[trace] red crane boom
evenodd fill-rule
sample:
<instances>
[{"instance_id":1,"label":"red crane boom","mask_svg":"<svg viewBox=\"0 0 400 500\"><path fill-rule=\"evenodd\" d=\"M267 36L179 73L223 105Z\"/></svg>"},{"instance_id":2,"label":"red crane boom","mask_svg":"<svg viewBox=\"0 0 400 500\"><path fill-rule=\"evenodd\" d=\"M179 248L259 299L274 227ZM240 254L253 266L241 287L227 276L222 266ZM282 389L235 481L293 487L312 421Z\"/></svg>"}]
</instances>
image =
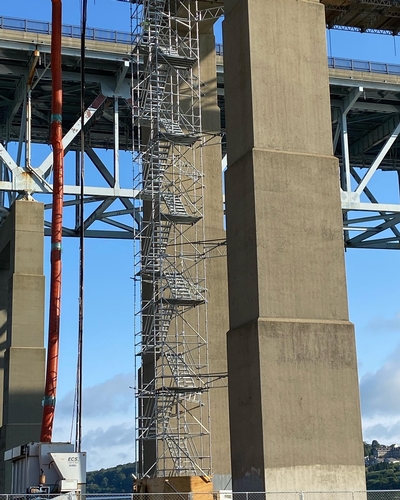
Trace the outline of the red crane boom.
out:
<instances>
[{"instance_id":1,"label":"red crane boom","mask_svg":"<svg viewBox=\"0 0 400 500\"><path fill-rule=\"evenodd\" d=\"M53 152L53 189L52 212L51 251L51 271L50 294L49 323L49 333L47 355L45 394L43 402L43 413L40 442L51 442L52 436L55 407L58 371L61 294L61 276L62 272L61 259L62 221L63 214L64 152L62 141L62 77L61 54L62 12L62 0L52 0L51 64L52 82L52 100L51 137Z\"/></svg>"}]
</instances>

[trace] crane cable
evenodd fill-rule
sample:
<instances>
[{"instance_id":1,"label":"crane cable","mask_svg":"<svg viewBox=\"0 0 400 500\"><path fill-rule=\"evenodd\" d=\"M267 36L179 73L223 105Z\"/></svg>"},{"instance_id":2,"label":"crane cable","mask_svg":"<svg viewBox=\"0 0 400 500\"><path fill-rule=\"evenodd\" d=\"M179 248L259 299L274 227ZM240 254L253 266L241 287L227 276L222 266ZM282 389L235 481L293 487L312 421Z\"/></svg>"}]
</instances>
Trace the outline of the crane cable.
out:
<instances>
[{"instance_id":1,"label":"crane cable","mask_svg":"<svg viewBox=\"0 0 400 500\"><path fill-rule=\"evenodd\" d=\"M85 229L84 220L84 171L85 137L84 125L85 115L85 44L87 16L87 0L82 0L81 4L82 8L81 15L81 50L80 73L81 78L80 83L81 124L80 175L79 217L79 311L78 334L78 350L76 392L76 424L75 451L80 453L82 441L82 384L83 354L83 337L84 315L84 233Z\"/></svg>"}]
</instances>

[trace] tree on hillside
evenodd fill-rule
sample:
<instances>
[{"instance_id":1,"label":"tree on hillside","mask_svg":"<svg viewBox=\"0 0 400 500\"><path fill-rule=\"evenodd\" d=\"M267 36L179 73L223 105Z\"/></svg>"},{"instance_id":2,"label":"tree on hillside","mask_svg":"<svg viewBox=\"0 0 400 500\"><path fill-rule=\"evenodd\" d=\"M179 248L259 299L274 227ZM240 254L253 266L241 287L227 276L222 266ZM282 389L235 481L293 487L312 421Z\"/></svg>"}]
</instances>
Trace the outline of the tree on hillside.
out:
<instances>
[{"instance_id":1,"label":"tree on hillside","mask_svg":"<svg viewBox=\"0 0 400 500\"><path fill-rule=\"evenodd\" d=\"M137 468L135 463L127 463L129 464L119 465L115 467L107 469L101 469L97 471L88 472L86 477L87 485L87 493L131 493L133 490L133 481L132 474L136 474Z\"/></svg>"}]
</instances>

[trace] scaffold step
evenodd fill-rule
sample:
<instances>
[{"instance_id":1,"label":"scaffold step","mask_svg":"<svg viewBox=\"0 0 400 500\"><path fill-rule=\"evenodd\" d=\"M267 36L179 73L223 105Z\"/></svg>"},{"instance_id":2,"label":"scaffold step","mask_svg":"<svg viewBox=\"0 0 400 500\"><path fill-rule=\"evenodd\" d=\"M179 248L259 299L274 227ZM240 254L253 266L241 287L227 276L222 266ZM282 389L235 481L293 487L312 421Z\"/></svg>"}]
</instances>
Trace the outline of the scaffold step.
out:
<instances>
[{"instance_id":1,"label":"scaffold step","mask_svg":"<svg viewBox=\"0 0 400 500\"><path fill-rule=\"evenodd\" d=\"M163 299L169 303L180 305L196 305L204 302L199 289L195 284L191 283L179 273L164 273L163 276L165 278L171 293L170 297Z\"/></svg>"},{"instance_id":2,"label":"scaffold step","mask_svg":"<svg viewBox=\"0 0 400 500\"><path fill-rule=\"evenodd\" d=\"M166 118L162 118L160 121L162 126L164 127L165 131L167 134L178 135L184 135L184 133L179 123L170 119Z\"/></svg>"},{"instance_id":3,"label":"scaffold step","mask_svg":"<svg viewBox=\"0 0 400 500\"><path fill-rule=\"evenodd\" d=\"M191 225L197 222L201 217L189 215L186 209L183 204L180 196L169 192L162 193L162 197L168 210L168 213L162 213L163 218L172 222L182 224L187 224Z\"/></svg>"},{"instance_id":4,"label":"scaffold step","mask_svg":"<svg viewBox=\"0 0 400 500\"><path fill-rule=\"evenodd\" d=\"M143 191L150 192L148 191L156 192L160 192L163 183L165 172L168 166L170 145L170 142L158 142L145 153L144 153L142 158L143 166Z\"/></svg>"},{"instance_id":5,"label":"scaffold step","mask_svg":"<svg viewBox=\"0 0 400 500\"><path fill-rule=\"evenodd\" d=\"M150 76L150 83L151 95L159 95L159 96L164 94L169 74L169 70L158 67L154 70Z\"/></svg>"},{"instance_id":6,"label":"scaffold step","mask_svg":"<svg viewBox=\"0 0 400 500\"><path fill-rule=\"evenodd\" d=\"M185 475L196 474L195 468L192 462L187 444L187 437L182 437L174 438L170 436L166 436L167 445L172 459L174 463L174 467L177 473L185 472Z\"/></svg>"},{"instance_id":7,"label":"scaffold step","mask_svg":"<svg viewBox=\"0 0 400 500\"><path fill-rule=\"evenodd\" d=\"M147 274L160 273L162 268L162 259L165 255L168 244L171 229L172 225L170 221L161 221L160 224L155 225L151 235L145 241L143 248L142 257L143 265L142 271Z\"/></svg>"},{"instance_id":8,"label":"scaffold step","mask_svg":"<svg viewBox=\"0 0 400 500\"><path fill-rule=\"evenodd\" d=\"M196 58L192 58L180 55L177 50L160 49L158 53L160 59L164 61L171 66L177 68L185 68L187 69L193 67L196 61Z\"/></svg>"},{"instance_id":9,"label":"scaffold step","mask_svg":"<svg viewBox=\"0 0 400 500\"><path fill-rule=\"evenodd\" d=\"M165 8L166 0L148 0L147 4L147 8L145 11L145 18L142 24L145 30L149 25L154 24L157 28L162 18L163 14Z\"/></svg>"},{"instance_id":10,"label":"scaffold step","mask_svg":"<svg viewBox=\"0 0 400 500\"><path fill-rule=\"evenodd\" d=\"M185 134L178 122L170 118L162 117L160 119L160 123L165 132L161 132L162 136L163 137L172 143L177 144L189 146L193 145L198 139L198 136L195 134Z\"/></svg>"},{"instance_id":11,"label":"scaffold step","mask_svg":"<svg viewBox=\"0 0 400 500\"><path fill-rule=\"evenodd\" d=\"M169 329L169 328L173 313L173 308L167 305L163 305L161 309L156 312L154 320L154 330L157 335L162 334L163 338L161 339L164 341Z\"/></svg>"},{"instance_id":12,"label":"scaffold step","mask_svg":"<svg viewBox=\"0 0 400 500\"><path fill-rule=\"evenodd\" d=\"M154 303L145 308L143 312L143 344L142 353L147 352L154 352L158 353L162 352L168 333L171 322L175 312L174 306L165 302L160 302L155 304Z\"/></svg>"},{"instance_id":13,"label":"scaffold step","mask_svg":"<svg viewBox=\"0 0 400 500\"><path fill-rule=\"evenodd\" d=\"M171 215L177 215L186 216L188 215L186 210L183 204L180 196L172 193L166 192L162 193L162 197Z\"/></svg>"},{"instance_id":14,"label":"scaffold step","mask_svg":"<svg viewBox=\"0 0 400 500\"><path fill-rule=\"evenodd\" d=\"M183 399L193 402L199 402L199 392L195 382L195 379L185 361L184 354L172 351L164 353L175 382L177 386L174 390L179 393L179 390L182 389Z\"/></svg>"},{"instance_id":15,"label":"scaffold step","mask_svg":"<svg viewBox=\"0 0 400 500\"><path fill-rule=\"evenodd\" d=\"M148 192L160 192L162 187L166 168L165 165L158 165L153 163L148 166L146 170L146 174L143 179L143 191Z\"/></svg>"}]
</instances>

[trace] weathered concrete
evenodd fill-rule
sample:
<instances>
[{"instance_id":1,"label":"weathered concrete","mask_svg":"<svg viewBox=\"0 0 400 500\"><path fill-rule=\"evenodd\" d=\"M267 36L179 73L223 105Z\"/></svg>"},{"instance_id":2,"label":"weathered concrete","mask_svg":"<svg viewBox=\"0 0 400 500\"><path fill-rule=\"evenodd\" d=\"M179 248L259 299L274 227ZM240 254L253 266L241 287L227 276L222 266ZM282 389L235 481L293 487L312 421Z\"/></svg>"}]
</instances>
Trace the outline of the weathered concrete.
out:
<instances>
[{"instance_id":1,"label":"weathered concrete","mask_svg":"<svg viewBox=\"0 0 400 500\"><path fill-rule=\"evenodd\" d=\"M44 332L44 295L43 250L44 241L43 226L43 204L27 201L18 201L13 204L10 214L0 229L0 334L1 342L0 355L1 371L0 399L2 406L0 437L0 492L10 492L11 479L9 462L5 463L2 459L5 450L27 442L39 440L42 411L41 401L43 397L45 365Z\"/></svg>"},{"instance_id":2,"label":"weathered concrete","mask_svg":"<svg viewBox=\"0 0 400 500\"><path fill-rule=\"evenodd\" d=\"M227 269L226 256L221 254L219 247L208 255L207 264L207 309L209 374L222 374L222 378L216 378L211 387L210 394L212 471L214 489L229 489L231 472L230 457L229 416L227 378L223 374L227 372L226 348L226 331L229 327L228 316ZM218 134L215 138L208 141L202 152L205 188L204 193L204 224L205 236L209 249L214 244L224 241L226 237L223 221L223 214L220 131L220 115L217 99L217 90L215 42L212 26L210 31L200 34L201 79L203 83L202 114L203 133L211 135Z\"/></svg>"},{"instance_id":3,"label":"weathered concrete","mask_svg":"<svg viewBox=\"0 0 400 500\"><path fill-rule=\"evenodd\" d=\"M325 26L324 7L316 0L270 0L267 7L264 0L225 0L224 51L228 165L226 185L230 329L228 336L229 389L233 487L237 491L289 491L364 490L365 485L354 331L348 317L337 160L332 156L328 77L325 48Z\"/></svg>"}]
</instances>

